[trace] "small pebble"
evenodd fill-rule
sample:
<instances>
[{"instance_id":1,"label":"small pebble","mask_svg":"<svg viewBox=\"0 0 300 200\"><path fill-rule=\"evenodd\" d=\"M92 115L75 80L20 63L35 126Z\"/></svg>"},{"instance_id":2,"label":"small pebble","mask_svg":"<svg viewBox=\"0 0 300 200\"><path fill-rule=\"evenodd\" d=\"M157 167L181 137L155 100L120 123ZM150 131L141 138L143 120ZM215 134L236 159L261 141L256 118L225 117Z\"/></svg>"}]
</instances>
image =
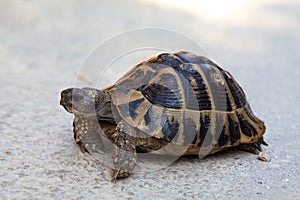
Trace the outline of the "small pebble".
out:
<instances>
[{"instance_id":1,"label":"small pebble","mask_svg":"<svg viewBox=\"0 0 300 200\"><path fill-rule=\"evenodd\" d=\"M270 153L266 151L263 151L259 153L258 158L258 159L263 161L270 162L271 161L271 157Z\"/></svg>"}]
</instances>

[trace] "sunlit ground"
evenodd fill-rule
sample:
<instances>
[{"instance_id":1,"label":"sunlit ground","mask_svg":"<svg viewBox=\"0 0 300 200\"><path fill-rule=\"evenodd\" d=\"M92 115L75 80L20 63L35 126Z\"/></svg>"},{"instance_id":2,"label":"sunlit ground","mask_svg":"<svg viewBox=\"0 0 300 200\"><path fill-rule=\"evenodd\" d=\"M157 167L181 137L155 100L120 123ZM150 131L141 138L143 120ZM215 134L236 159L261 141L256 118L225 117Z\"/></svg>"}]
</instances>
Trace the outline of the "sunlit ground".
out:
<instances>
[{"instance_id":1,"label":"sunlit ground","mask_svg":"<svg viewBox=\"0 0 300 200\"><path fill-rule=\"evenodd\" d=\"M238 23L242 23L245 21L249 20L249 13L255 12L255 11L264 6L269 4L280 3L283 1L281 0L223 0L225 1L219 0L142 0L140 1L157 4L165 7L169 9L173 9L187 12L201 18L206 18L210 20L217 21L228 21ZM286 0L285 3L291 2L295 2L297 0Z\"/></svg>"}]
</instances>

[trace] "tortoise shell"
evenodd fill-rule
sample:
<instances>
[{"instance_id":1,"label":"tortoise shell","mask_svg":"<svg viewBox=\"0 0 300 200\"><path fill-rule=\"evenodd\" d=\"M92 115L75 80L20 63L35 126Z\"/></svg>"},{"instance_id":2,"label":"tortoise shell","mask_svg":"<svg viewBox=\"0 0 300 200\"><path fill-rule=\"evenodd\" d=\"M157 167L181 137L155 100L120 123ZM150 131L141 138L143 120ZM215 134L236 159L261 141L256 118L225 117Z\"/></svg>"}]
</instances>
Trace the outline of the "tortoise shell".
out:
<instances>
[{"instance_id":1,"label":"tortoise shell","mask_svg":"<svg viewBox=\"0 0 300 200\"><path fill-rule=\"evenodd\" d=\"M182 51L173 54L169 53L163 53L137 65L115 83L111 86L103 90L111 96L113 106L113 112L117 123L123 119L131 126L148 136L152 136L177 145L191 145L190 152L191 154L199 151L199 147L213 147L212 153L228 147L257 142L265 132L264 122L255 116L250 107L246 99L245 93L229 72L224 70L211 60L205 57L195 55L191 53Z\"/></svg>"}]
</instances>

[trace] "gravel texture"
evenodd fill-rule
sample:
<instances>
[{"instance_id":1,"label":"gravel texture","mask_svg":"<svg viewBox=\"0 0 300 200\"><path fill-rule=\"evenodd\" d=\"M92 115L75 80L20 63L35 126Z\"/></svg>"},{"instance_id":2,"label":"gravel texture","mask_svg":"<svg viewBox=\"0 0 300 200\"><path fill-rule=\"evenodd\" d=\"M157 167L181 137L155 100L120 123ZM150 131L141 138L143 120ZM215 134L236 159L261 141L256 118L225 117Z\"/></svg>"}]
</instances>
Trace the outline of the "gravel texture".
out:
<instances>
[{"instance_id":1,"label":"gravel texture","mask_svg":"<svg viewBox=\"0 0 300 200\"><path fill-rule=\"evenodd\" d=\"M232 18L209 19L199 14L174 7L161 5L150 1L88 1L84 2L67 0L62 2L57 0L41 1L0 1L0 82L1 86L0 113L0 199L142 199L231 199L300 199L299 161L300 100L300 55L300 1L257 1L254 8ZM73 139L72 126L72 115L66 113L59 103L60 90L73 85L80 66L88 54L97 44L114 35L127 30L146 26L154 26L177 30L188 35L205 46L211 57L232 73L244 89L255 113L266 122L267 129L265 140L270 144L266 148L272 155L272 162L262 162L257 160L257 156L237 150L223 152L203 159L191 158L181 158L173 164L157 171L149 173L136 173L130 178L119 181L114 184L110 182L110 170L93 156L82 154ZM110 74L111 78L116 79L115 74Z\"/></svg>"}]
</instances>

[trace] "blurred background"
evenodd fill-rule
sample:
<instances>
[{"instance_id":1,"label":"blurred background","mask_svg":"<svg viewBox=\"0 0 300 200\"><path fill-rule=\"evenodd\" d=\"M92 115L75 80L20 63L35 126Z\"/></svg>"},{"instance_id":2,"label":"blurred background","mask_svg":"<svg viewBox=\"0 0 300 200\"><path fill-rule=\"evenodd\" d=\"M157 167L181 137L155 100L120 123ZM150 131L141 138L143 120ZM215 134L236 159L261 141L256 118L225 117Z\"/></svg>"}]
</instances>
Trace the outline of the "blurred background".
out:
<instances>
[{"instance_id":1,"label":"blurred background","mask_svg":"<svg viewBox=\"0 0 300 200\"><path fill-rule=\"evenodd\" d=\"M88 1L84 3L76 0L60 2L55 0L43 2L29 0L25 1L1 1L1 12L0 17L2 43L1 47L2 63L7 53L22 57L26 62L31 62L29 54L35 52L49 56L59 56L65 59L72 57L73 62L81 62L95 46L112 36L131 29L145 27L160 27L175 30L187 35L203 45L218 62L226 64L231 60L242 59L258 60L258 56L262 58L271 53L275 56L289 54L283 48L289 46L290 52L296 53L299 47L293 43L299 36L299 0L288 0L283 2L279 0L256 0L252 1L246 0L237 1L231 0L222 1L214 0L209 1L195 0L178 1L174 0L144 0L112 1ZM12 52L11 47L8 53L4 48L14 42L20 45ZM80 55L74 58L72 54Z\"/></svg>"},{"instance_id":2,"label":"blurred background","mask_svg":"<svg viewBox=\"0 0 300 200\"><path fill-rule=\"evenodd\" d=\"M299 145L300 117L299 110L300 88L299 84L300 70L300 1L296 0L223 0L183 0L114 0L110 1L48 0L43 1L27 0L0 0L0 82L1 86L0 111L0 198L43 198L92 199L100 197L108 199L125 197L129 199L144 198L154 195L158 198L220 198L291 199L298 199L300 195L299 166ZM203 160L180 160L169 168L146 175L137 175L133 178L113 184L108 181L109 170L95 159L82 154L74 142L72 134L72 116L66 113L59 105L59 95L61 90L80 81L84 84L90 83L88 76L77 76L88 55L100 44L121 33L142 27L157 27L175 31L188 37L204 47L208 55L227 70L231 72L244 89L254 112L267 124L266 140L270 145L267 149L272 153L272 162L265 164L257 161L255 156L239 151L221 153ZM142 60L132 57L123 64L128 68ZM160 35L144 35L144 40L161 41ZM137 42L133 39L115 45L115 49ZM118 74L111 72L106 75L108 82L119 78ZM145 60L150 56L146 53L141 55ZM193 52L199 54L204 52Z\"/></svg>"}]
</instances>

